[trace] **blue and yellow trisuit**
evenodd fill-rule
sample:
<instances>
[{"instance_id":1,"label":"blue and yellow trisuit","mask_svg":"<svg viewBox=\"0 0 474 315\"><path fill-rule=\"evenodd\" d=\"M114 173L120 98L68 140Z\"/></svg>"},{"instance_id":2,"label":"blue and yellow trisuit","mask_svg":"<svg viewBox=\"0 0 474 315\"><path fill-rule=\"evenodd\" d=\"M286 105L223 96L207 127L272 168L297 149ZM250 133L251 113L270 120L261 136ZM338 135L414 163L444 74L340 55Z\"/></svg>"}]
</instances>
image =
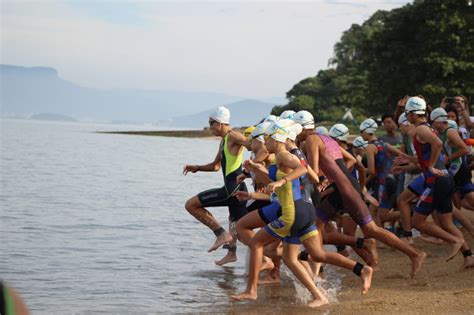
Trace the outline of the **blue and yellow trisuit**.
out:
<instances>
[{"instance_id":1,"label":"blue and yellow trisuit","mask_svg":"<svg viewBox=\"0 0 474 315\"><path fill-rule=\"evenodd\" d=\"M317 234L318 232L315 225L315 211L313 205L305 201L302 197L299 179L295 179L286 183L281 187L276 190L281 209L281 215L276 219L272 221L264 227L265 231L274 237L282 240L287 243L294 244L298 244ZM276 169L276 167L269 168L269 177L274 181L280 180L288 174Z\"/></svg>"}]
</instances>

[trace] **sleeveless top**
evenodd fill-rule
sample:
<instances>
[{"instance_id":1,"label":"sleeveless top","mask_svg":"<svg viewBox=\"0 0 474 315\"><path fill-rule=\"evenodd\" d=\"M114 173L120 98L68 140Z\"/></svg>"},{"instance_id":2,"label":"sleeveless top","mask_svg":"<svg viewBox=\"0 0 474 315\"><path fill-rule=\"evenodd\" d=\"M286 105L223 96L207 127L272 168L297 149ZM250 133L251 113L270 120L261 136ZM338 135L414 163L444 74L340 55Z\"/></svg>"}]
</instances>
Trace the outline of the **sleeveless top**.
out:
<instances>
[{"instance_id":1,"label":"sleeveless top","mask_svg":"<svg viewBox=\"0 0 474 315\"><path fill-rule=\"evenodd\" d=\"M227 134L221 142L221 166L223 174L226 187L234 187L238 184L236 179L242 172L243 151L242 147L237 155L231 154L228 148L228 139L229 135Z\"/></svg>"}]
</instances>

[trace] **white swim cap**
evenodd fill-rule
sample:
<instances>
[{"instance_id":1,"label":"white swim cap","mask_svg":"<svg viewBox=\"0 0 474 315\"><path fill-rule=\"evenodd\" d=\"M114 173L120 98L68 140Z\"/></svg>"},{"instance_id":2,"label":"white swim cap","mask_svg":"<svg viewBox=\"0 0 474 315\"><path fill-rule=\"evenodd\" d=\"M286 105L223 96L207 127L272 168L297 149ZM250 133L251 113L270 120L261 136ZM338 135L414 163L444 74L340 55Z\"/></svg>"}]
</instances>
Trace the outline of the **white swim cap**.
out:
<instances>
[{"instance_id":1,"label":"white swim cap","mask_svg":"<svg viewBox=\"0 0 474 315\"><path fill-rule=\"evenodd\" d=\"M279 119L292 119L294 115L296 112L292 110L286 110L282 112L279 117L281 118Z\"/></svg>"},{"instance_id":2,"label":"white swim cap","mask_svg":"<svg viewBox=\"0 0 474 315\"><path fill-rule=\"evenodd\" d=\"M399 116L398 123L400 125L409 125L410 123L407 118L405 113L403 113Z\"/></svg>"},{"instance_id":3,"label":"white swim cap","mask_svg":"<svg viewBox=\"0 0 474 315\"><path fill-rule=\"evenodd\" d=\"M378 127L376 121L370 118L368 118L362 122L359 128L361 133L365 132L370 134L374 134L376 131Z\"/></svg>"},{"instance_id":4,"label":"white swim cap","mask_svg":"<svg viewBox=\"0 0 474 315\"><path fill-rule=\"evenodd\" d=\"M295 141L297 136L302 132L303 128L300 124L296 123L294 123L294 124L289 127L288 126L289 130L288 139Z\"/></svg>"},{"instance_id":5,"label":"white swim cap","mask_svg":"<svg viewBox=\"0 0 474 315\"><path fill-rule=\"evenodd\" d=\"M259 124L255 127L255 128L251 133L251 137L260 141L261 142L265 142L264 135L265 137L265 132L267 129L272 123L270 122L263 122Z\"/></svg>"},{"instance_id":6,"label":"white swim cap","mask_svg":"<svg viewBox=\"0 0 474 315\"><path fill-rule=\"evenodd\" d=\"M333 138L346 142L349 134L349 130L348 127L343 124L338 123L338 124L333 125L330 129L328 134Z\"/></svg>"},{"instance_id":7,"label":"white swim cap","mask_svg":"<svg viewBox=\"0 0 474 315\"><path fill-rule=\"evenodd\" d=\"M431 112L430 117L431 121L433 122L437 121L438 122L447 122L448 118L448 116L445 110L445 109L440 107L435 109Z\"/></svg>"},{"instance_id":8,"label":"white swim cap","mask_svg":"<svg viewBox=\"0 0 474 315\"><path fill-rule=\"evenodd\" d=\"M457 125L456 121L452 120L447 120L448 124L449 127L454 129L457 130L458 128L458 123Z\"/></svg>"},{"instance_id":9,"label":"white swim cap","mask_svg":"<svg viewBox=\"0 0 474 315\"><path fill-rule=\"evenodd\" d=\"M352 144L354 148L364 148L368 146L368 141L365 141L360 135L353 140L353 144Z\"/></svg>"},{"instance_id":10,"label":"white swim cap","mask_svg":"<svg viewBox=\"0 0 474 315\"><path fill-rule=\"evenodd\" d=\"M268 115L264 120L264 122L274 122L278 120L278 117L274 115Z\"/></svg>"},{"instance_id":11,"label":"white swim cap","mask_svg":"<svg viewBox=\"0 0 474 315\"><path fill-rule=\"evenodd\" d=\"M219 106L216 110L209 115L209 119L210 118L220 123L227 124L231 123L230 122L230 110L223 106Z\"/></svg>"},{"instance_id":12,"label":"white swim cap","mask_svg":"<svg viewBox=\"0 0 474 315\"><path fill-rule=\"evenodd\" d=\"M315 125L314 124L314 119L313 115L309 112L305 110L302 110L293 115L293 119L295 122L300 124L301 126L302 124L303 129L314 129Z\"/></svg>"},{"instance_id":13,"label":"white swim cap","mask_svg":"<svg viewBox=\"0 0 474 315\"><path fill-rule=\"evenodd\" d=\"M405 106L405 111L408 112L412 112L415 114L421 115L425 114L426 110L426 101L419 97L414 96L416 97L413 97L409 98Z\"/></svg>"},{"instance_id":14,"label":"white swim cap","mask_svg":"<svg viewBox=\"0 0 474 315\"><path fill-rule=\"evenodd\" d=\"M322 135L328 135L329 133L328 129L327 128L323 126L320 126L315 129L315 131L316 133Z\"/></svg>"},{"instance_id":15,"label":"white swim cap","mask_svg":"<svg viewBox=\"0 0 474 315\"><path fill-rule=\"evenodd\" d=\"M265 133L270 136L275 140L279 142L286 142L287 139L290 132L290 128L294 123L295 122L289 119L282 119L277 122L273 122L266 130Z\"/></svg>"}]
</instances>

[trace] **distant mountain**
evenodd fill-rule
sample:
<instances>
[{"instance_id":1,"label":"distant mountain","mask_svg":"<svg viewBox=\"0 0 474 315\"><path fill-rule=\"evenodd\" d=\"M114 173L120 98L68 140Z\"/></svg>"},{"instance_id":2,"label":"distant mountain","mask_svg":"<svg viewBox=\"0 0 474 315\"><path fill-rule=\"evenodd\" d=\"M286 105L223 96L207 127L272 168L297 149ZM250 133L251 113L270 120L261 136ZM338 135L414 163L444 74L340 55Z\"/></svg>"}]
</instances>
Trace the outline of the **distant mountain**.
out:
<instances>
[{"instance_id":1,"label":"distant mountain","mask_svg":"<svg viewBox=\"0 0 474 315\"><path fill-rule=\"evenodd\" d=\"M166 120L184 113L195 113L211 107L238 101L244 98L217 93L181 92L148 90L116 89L105 90L80 86L59 77L56 69L43 67L35 67L31 68L7 65L0 65L0 79L2 92L0 102L2 114L26 116L37 113L53 113L70 116L80 120L105 121L119 121L156 122L162 120Z\"/></svg>"},{"instance_id":2,"label":"distant mountain","mask_svg":"<svg viewBox=\"0 0 474 315\"><path fill-rule=\"evenodd\" d=\"M231 111L231 125L238 127L247 126L258 123L263 118L270 114L273 104L263 102L256 100L246 100L226 105L226 107ZM214 108L196 114L174 117L169 126L199 128L200 129L207 126L208 122L208 118L214 109Z\"/></svg>"}]
</instances>

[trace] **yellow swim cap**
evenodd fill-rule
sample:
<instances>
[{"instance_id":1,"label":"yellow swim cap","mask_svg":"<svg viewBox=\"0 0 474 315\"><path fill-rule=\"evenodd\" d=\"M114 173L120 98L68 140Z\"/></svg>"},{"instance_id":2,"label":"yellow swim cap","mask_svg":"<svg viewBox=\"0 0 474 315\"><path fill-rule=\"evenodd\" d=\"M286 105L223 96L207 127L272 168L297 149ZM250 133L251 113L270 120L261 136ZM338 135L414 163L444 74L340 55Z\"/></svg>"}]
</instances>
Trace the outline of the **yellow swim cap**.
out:
<instances>
[{"instance_id":1,"label":"yellow swim cap","mask_svg":"<svg viewBox=\"0 0 474 315\"><path fill-rule=\"evenodd\" d=\"M255 128L255 126L250 126L248 127L244 130L244 131L243 135L248 138L251 134L251 133Z\"/></svg>"}]
</instances>

